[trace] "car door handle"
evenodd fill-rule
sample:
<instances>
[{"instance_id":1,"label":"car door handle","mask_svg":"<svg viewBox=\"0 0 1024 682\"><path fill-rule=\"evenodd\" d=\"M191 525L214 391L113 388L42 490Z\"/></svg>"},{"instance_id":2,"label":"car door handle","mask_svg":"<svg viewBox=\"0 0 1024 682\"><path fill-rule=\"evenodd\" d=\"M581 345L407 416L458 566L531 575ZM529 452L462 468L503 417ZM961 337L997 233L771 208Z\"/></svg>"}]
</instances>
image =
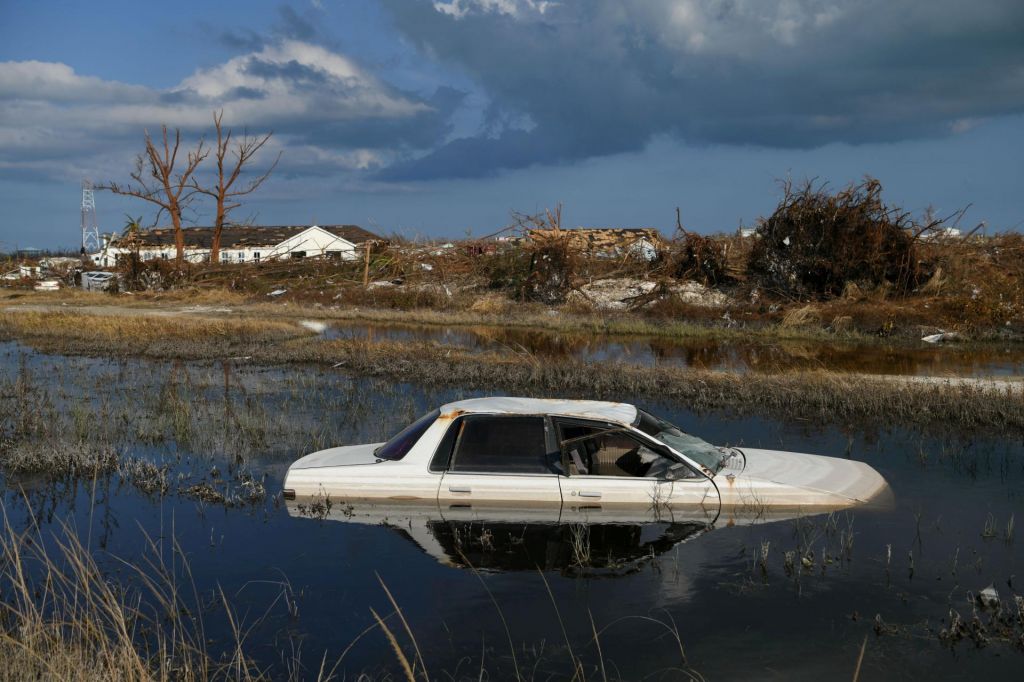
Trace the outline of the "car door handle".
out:
<instances>
[{"instance_id":1,"label":"car door handle","mask_svg":"<svg viewBox=\"0 0 1024 682\"><path fill-rule=\"evenodd\" d=\"M453 493L471 493L471 487L465 486L449 486L449 491Z\"/></svg>"},{"instance_id":2,"label":"car door handle","mask_svg":"<svg viewBox=\"0 0 1024 682\"><path fill-rule=\"evenodd\" d=\"M599 492L593 491L579 491L578 493L579 497L595 498L599 498L603 495Z\"/></svg>"}]
</instances>

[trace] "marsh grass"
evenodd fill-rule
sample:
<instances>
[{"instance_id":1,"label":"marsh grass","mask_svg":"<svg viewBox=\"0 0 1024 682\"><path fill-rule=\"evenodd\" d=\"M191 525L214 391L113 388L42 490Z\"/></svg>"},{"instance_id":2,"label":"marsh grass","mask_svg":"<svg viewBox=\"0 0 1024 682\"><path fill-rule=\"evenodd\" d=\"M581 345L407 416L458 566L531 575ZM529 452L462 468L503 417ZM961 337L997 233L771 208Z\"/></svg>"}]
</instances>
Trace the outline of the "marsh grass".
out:
<instances>
[{"instance_id":1,"label":"marsh grass","mask_svg":"<svg viewBox=\"0 0 1024 682\"><path fill-rule=\"evenodd\" d=\"M232 356L243 349L248 362L268 365L294 363L331 366L352 375L465 389L588 398L620 399L624 395L647 395L688 406L692 410L726 409L741 414L762 414L827 422L867 421L890 424L940 424L962 428L1024 428L1024 389L1011 386L998 390L981 382L962 381L934 383L810 370L780 374L740 374L671 367L652 367L565 359L548 363L516 353L474 352L438 344L392 341L371 342L357 339L321 339L287 323L231 322L151 318L111 319L84 315L41 313L8 313L0 316L0 333L14 334L42 352L205 361ZM183 430L191 420L190 407L168 394L166 409ZM187 441L184 431L177 435Z\"/></svg>"},{"instance_id":2,"label":"marsh grass","mask_svg":"<svg viewBox=\"0 0 1024 682\"><path fill-rule=\"evenodd\" d=\"M155 315L97 315L69 312L42 312L26 310L0 314L0 335L31 340L50 352L62 352L62 348L74 349L101 348L117 349L121 352L144 352L151 357L176 357L193 344L204 349L209 357L246 353L265 344L308 336L311 332L289 321Z\"/></svg>"}]
</instances>

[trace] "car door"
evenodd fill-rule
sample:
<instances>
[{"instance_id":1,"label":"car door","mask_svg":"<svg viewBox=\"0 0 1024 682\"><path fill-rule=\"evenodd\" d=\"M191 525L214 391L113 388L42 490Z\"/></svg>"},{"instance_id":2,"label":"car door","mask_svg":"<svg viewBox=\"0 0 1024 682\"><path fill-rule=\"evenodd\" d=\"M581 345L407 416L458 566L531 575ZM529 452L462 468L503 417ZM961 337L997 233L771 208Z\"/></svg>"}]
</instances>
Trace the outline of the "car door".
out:
<instances>
[{"instance_id":1,"label":"car door","mask_svg":"<svg viewBox=\"0 0 1024 682\"><path fill-rule=\"evenodd\" d=\"M548 424L544 416L502 415L466 415L456 420L442 442L431 466L432 470L443 472L438 491L439 506L446 518L451 518L453 511L504 508L518 510L521 515L532 510L546 518L557 512L562 500L557 470L558 452L549 452L547 433Z\"/></svg>"},{"instance_id":2,"label":"car door","mask_svg":"<svg viewBox=\"0 0 1024 682\"><path fill-rule=\"evenodd\" d=\"M667 477L657 475L658 471L665 470L676 461L667 459L667 455L628 430L614 425L578 420L554 419L564 466L568 475L560 481L564 503L563 520L568 512L593 514L597 512L623 513L630 510L645 518L650 510L656 511L668 501L672 494L673 482Z\"/></svg>"}]
</instances>

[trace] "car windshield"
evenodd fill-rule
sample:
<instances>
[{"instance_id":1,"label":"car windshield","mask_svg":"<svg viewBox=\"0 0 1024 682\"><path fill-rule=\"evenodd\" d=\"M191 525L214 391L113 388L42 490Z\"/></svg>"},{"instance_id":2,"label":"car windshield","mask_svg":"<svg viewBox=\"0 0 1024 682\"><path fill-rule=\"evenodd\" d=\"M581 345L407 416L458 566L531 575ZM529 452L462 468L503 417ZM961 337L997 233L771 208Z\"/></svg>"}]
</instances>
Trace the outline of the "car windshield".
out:
<instances>
[{"instance_id":1,"label":"car windshield","mask_svg":"<svg viewBox=\"0 0 1024 682\"><path fill-rule=\"evenodd\" d=\"M717 472L721 468L726 456L721 449L695 436L686 433L674 425L666 421L638 409L639 417L635 426L641 431L655 438L713 472Z\"/></svg>"},{"instance_id":2,"label":"car windshield","mask_svg":"<svg viewBox=\"0 0 1024 682\"><path fill-rule=\"evenodd\" d=\"M433 410L415 421L374 451L374 455L379 459L392 460L401 460L420 438L430 425L434 423L440 414L440 410Z\"/></svg>"}]
</instances>

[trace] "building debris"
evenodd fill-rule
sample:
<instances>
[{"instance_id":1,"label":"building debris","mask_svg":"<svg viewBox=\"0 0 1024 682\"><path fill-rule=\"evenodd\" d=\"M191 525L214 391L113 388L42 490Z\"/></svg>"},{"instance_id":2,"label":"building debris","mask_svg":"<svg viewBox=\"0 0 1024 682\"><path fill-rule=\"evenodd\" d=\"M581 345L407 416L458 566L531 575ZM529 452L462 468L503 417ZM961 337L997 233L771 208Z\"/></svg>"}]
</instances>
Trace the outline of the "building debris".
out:
<instances>
[{"instance_id":1,"label":"building debris","mask_svg":"<svg viewBox=\"0 0 1024 682\"><path fill-rule=\"evenodd\" d=\"M527 240L541 243L556 239L565 240L567 247L580 254L601 258L617 258L625 256L633 256L649 262L656 259L666 245L658 230L651 228L597 228L579 227L572 229L561 229L556 227L528 229L526 233Z\"/></svg>"},{"instance_id":2,"label":"building debris","mask_svg":"<svg viewBox=\"0 0 1024 682\"><path fill-rule=\"evenodd\" d=\"M583 285L569 295L569 300L584 302L599 310L624 310L642 307L662 298L673 297L685 304L710 308L723 307L732 303L729 296L692 281L664 285L654 280L627 278L609 278L594 281Z\"/></svg>"}]
</instances>

